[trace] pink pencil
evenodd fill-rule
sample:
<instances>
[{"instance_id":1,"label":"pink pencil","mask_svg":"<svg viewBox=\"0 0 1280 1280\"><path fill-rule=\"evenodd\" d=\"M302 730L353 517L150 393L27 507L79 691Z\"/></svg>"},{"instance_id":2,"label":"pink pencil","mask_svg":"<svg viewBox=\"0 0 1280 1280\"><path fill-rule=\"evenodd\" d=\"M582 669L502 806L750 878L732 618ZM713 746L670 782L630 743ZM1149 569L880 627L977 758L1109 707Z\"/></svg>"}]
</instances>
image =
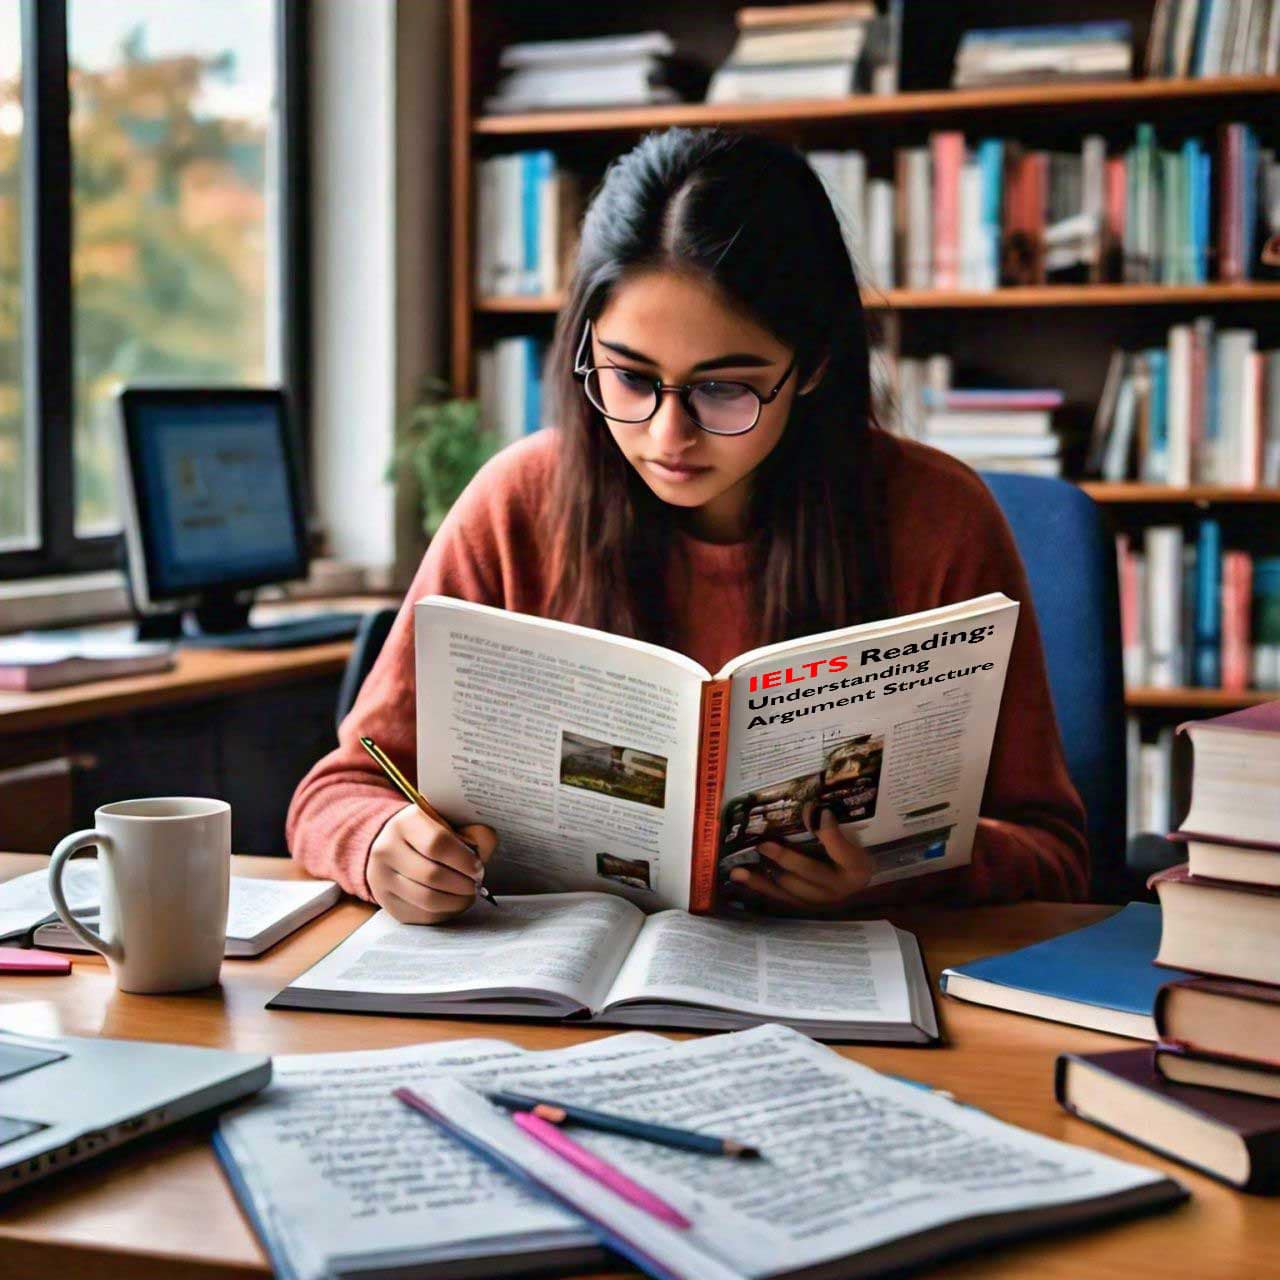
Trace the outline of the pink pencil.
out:
<instances>
[{"instance_id":1,"label":"pink pencil","mask_svg":"<svg viewBox=\"0 0 1280 1280\"><path fill-rule=\"evenodd\" d=\"M562 1130L530 1112L514 1112L512 1120L531 1137L621 1197L674 1227L686 1229L694 1225L676 1209L635 1182L618 1169L595 1155L565 1135Z\"/></svg>"}]
</instances>

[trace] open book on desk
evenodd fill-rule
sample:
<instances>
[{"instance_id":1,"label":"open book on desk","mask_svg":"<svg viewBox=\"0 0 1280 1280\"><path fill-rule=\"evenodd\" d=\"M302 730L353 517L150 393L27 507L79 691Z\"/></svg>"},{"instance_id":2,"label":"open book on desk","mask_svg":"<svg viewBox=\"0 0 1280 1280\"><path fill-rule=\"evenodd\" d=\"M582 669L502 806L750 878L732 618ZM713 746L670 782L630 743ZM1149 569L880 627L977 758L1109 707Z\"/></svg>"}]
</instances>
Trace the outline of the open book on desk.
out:
<instances>
[{"instance_id":1,"label":"open book on desk","mask_svg":"<svg viewBox=\"0 0 1280 1280\"><path fill-rule=\"evenodd\" d=\"M574 1129L573 1139L691 1218L691 1228L679 1229L638 1208L537 1143L474 1089L474 1080L438 1078L416 1092L441 1126L478 1154L517 1169L598 1228L604 1239L644 1270L665 1280L845 1280L900 1272L965 1250L1175 1205L1188 1197L1180 1185L1161 1173L1022 1130L979 1111L885 1076L779 1026L766 1026L736 1034L681 1043L611 1062L551 1063L526 1085L516 1069L502 1088L708 1133L729 1135L760 1150L762 1160L721 1159L585 1129Z\"/></svg>"},{"instance_id":2,"label":"open book on desk","mask_svg":"<svg viewBox=\"0 0 1280 1280\"><path fill-rule=\"evenodd\" d=\"M597 890L628 897L646 909L677 907L705 915L741 896L729 871L757 860L761 840L785 838L818 858L827 855L809 831L824 807L864 844L876 866L873 885L960 866L969 861L1018 610L1007 596L992 594L946 607L775 644L739 656L714 675L678 652L607 633L442 597L427 597L415 606L418 787L452 823L487 822L503 842L489 874L493 891Z\"/></svg>"},{"instance_id":3,"label":"open book on desk","mask_svg":"<svg viewBox=\"0 0 1280 1280\"><path fill-rule=\"evenodd\" d=\"M937 1041L938 1029L927 976L915 938L886 922L714 920L672 909L648 916L623 899L600 893L503 896L501 910L471 911L453 923L429 927L405 925L380 911L273 999L268 1007L469 1017L473 1016L571 1019L605 1024L730 1031L771 1021L791 1026L817 1038L922 1044Z\"/></svg>"}]
</instances>

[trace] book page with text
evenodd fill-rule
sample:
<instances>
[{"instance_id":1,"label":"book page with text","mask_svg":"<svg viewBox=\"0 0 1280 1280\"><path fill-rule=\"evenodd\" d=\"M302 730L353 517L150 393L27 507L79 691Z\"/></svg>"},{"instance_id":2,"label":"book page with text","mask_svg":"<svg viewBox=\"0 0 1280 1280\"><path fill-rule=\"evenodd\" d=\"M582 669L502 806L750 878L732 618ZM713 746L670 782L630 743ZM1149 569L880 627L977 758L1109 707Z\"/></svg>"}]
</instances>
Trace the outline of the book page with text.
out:
<instances>
[{"instance_id":1,"label":"book page with text","mask_svg":"<svg viewBox=\"0 0 1280 1280\"><path fill-rule=\"evenodd\" d=\"M494 1169L392 1097L393 1088L418 1086L441 1075L458 1073L489 1088L499 1088L518 1066L522 1080L533 1080L552 1063L589 1059L601 1063L666 1045L663 1038L631 1032L564 1050L530 1053L499 1040L478 1039L359 1052L276 1056L272 1084L256 1099L221 1119L219 1138L233 1159L275 1264L298 1280L315 1280L380 1264L388 1269L423 1262L591 1246L594 1234L579 1218Z\"/></svg>"},{"instance_id":2,"label":"book page with text","mask_svg":"<svg viewBox=\"0 0 1280 1280\"><path fill-rule=\"evenodd\" d=\"M487 882L494 891L590 890L620 894L648 910L688 905L696 761L703 668L671 651L581 628L440 597L430 597L415 606L419 790L453 822L487 822L500 837Z\"/></svg>"},{"instance_id":3,"label":"book page with text","mask_svg":"<svg viewBox=\"0 0 1280 1280\"><path fill-rule=\"evenodd\" d=\"M634 999L693 1002L775 1018L909 1023L912 1013L904 966L896 930L886 921L855 922L718 920L672 911L648 917L606 998L606 1007Z\"/></svg>"},{"instance_id":4,"label":"book page with text","mask_svg":"<svg viewBox=\"0 0 1280 1280\"><path fill-rule=\"evenodd\" d=\"M359 995L361 1007L378 1007L378 997L387 997L387 1005L419 997L471 995L477 999L509 993L558 995L561 1005L593 1008L609 987L645 916L627 901L602 894L579 893L504 897L499 908L480 901L456 921L432 926L403 924L381 910L280 993L282 1002L309 992Z\"/></svg>"},{"instance_id":5,"label":"book page with text","mask_svg":"<svg viewBox=\"0 0 1280 1280\"><path fill-rule=\"evenodd\" d=\"M972 1240L990 1242L1018 1232L1002 1215L1087 1204L1108 1197L1132 1197L1112 1205L1170 1203L1185 1193L1161 1173L1031 1133L850 1060L787 1028L771 1025L726 1035L701 1038L601 1068L585 1063L540 1075L537 1085L545 1097L570 1098L579 1105L734 1138L761 1149L761 1160L718 1159L603 1133L575 1129L575 1140L687 1214L693 1227L677 1229L611 1193L520 1131L483 1098L453 1080L434 1082L422 1095L452 1124L474 1136L644 1250L672 1275L711 1280L795 1273L967 1220ZM876 1275L944 1253L947 1240L903 1254L824 1275ZM1075 1211L1083 1220L1108 1214L1107 1202Z\"/></svg>"}]
</instances>

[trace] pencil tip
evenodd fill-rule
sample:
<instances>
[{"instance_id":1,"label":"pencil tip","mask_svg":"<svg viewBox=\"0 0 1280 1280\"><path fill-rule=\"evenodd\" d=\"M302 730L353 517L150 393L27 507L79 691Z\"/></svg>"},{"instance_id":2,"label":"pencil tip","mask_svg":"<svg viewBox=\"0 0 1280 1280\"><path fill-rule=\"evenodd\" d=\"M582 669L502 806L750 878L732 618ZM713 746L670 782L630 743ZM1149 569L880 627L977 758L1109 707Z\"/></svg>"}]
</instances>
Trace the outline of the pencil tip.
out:
<instances>
[{"instance_id":1,"label":"pencil tip","mask_svg":"<svg viewBox=\"0 0 1280 1280\"><path fill-rule=\"evenodd\" d=\"M761 1154L758 1148L743 1144L727 1138L724 1142L724 1154L730 1156L741 1159L759 1159Z\"/></svg>"}]
</instances>

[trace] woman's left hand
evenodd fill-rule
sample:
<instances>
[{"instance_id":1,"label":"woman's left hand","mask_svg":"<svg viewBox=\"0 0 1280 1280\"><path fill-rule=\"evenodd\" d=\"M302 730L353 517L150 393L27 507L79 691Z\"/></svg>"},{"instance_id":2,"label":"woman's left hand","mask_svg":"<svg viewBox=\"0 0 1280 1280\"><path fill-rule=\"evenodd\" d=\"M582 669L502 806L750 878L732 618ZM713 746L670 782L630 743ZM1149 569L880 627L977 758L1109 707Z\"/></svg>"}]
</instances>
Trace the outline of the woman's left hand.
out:
<instances>
[{"instance_id":1,"label":"woman's left hand","mask_svg":"<svg viewBox=\"0 0 1280 1280\"><path fill-rule=\"evenodd\" d=\"M756 847L769 864L772 874L760 868L739 867L730 872L730 880L766 898L793 909L831 909L845 905L868 885L874 872L874 864L857 838L844 835L831 811L823 809L816 834L831 862L809 856L779 841L763 841Z\"/></svg>"}]
</instances>

